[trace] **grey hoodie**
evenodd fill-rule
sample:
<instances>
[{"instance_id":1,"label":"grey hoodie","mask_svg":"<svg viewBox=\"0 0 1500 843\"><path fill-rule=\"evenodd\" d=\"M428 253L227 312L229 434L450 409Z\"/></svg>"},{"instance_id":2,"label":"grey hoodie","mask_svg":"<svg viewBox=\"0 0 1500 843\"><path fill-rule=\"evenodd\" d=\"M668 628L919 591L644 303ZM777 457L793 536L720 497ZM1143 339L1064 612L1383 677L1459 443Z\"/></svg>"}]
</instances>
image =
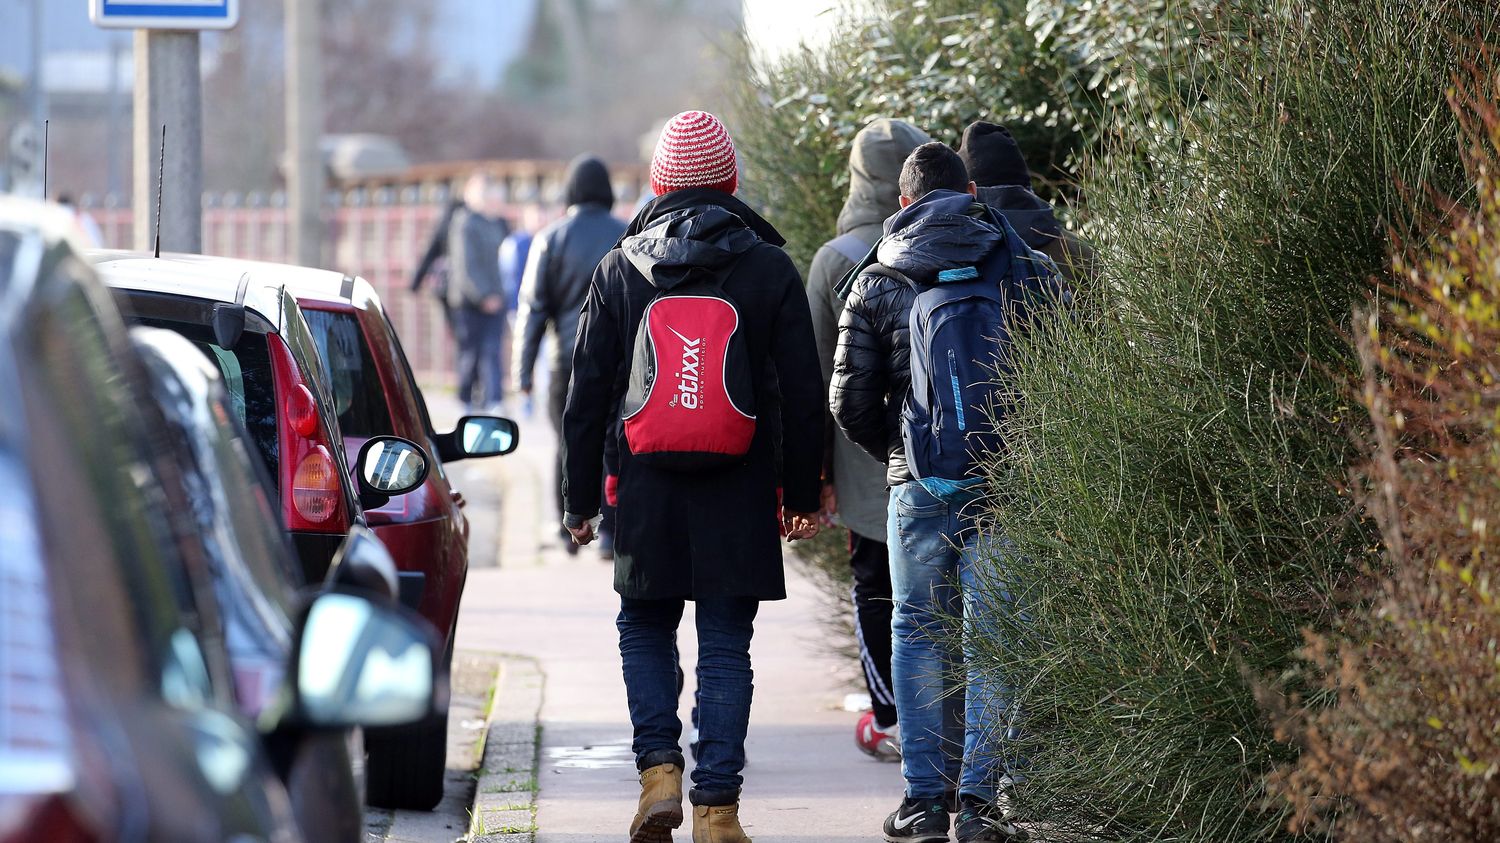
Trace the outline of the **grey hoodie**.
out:
<instances>
[{"instance_id":1,"label":"grey hoodie","mask_svg":"<svg viewBox=\"0 0 1500 843\"><path fill-rule=\"evenodd\" d=\"M853 138L850 156L850 192L837 221L837 235L852 235L868 250L881 237L884 221L899 209L899 176L903 163L913 149L931 140L925 132L903 121L883 118L871 122ZM885 542L888 498L885 467L837 431L830 414L825 420L832 438L831 471L839 501L841 521L852 530L869 539ZM845 303L835 292L836 285L855 265L855 261L827 244L815 254L809 272L807 289L825 389L831 384L839 320Z\"/></svg>"}]
</instances>

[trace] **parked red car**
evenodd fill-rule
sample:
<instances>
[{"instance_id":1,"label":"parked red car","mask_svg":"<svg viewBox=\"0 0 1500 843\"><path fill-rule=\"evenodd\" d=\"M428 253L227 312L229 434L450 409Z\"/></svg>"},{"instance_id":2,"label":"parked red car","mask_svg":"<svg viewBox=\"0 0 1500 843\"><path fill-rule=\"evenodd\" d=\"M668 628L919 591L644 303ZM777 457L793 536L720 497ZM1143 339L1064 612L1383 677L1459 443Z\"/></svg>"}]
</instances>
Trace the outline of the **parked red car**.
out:
<instances>
[{"instance_id":1,"label":"parked red car","mask_svg":"<svg viewBox=\"0 0 1500 843\"><path fill-rule=\"evenodd\" d=\"M403 600L432 622L444 640L450 660L458 612L468 569L468 523L463 512L463 497L450 483L442 464L469 457L499 455L514 450L518 440L516 424L506 418L466 415L453 433L434 433L426 404L398 338L374 289L363 279L325 271L304 270L284 277L288 293L296 298L319 349L347 453L355 454L369 437L394 435L416 442L437 458L423 487L366 511L367 522L389 549L402 573ZM430 809L441 799L445 764L446 714L420 727L369 734L368 801L384 807Z\"/></svg>"}]
</instances>

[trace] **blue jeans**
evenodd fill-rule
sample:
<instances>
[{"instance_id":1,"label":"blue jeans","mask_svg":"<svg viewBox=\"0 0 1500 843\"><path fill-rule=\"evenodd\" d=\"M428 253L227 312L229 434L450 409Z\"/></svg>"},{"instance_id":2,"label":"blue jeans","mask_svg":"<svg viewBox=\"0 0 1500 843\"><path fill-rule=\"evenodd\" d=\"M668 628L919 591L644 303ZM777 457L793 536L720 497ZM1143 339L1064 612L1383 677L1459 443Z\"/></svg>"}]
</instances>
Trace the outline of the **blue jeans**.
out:
<instances>
[{"instance_id":1,"label":"blue jeans","mask_svg":"<svg viewBox=\"0 0 1500 843\"><path fill-rule=\"evenodd\" d=\"M458 397L467 409L497 404L503 397L502 349L506 323L504 313L487 314L477 307L462 306L454 311L452 325L457 343Z\"/></svg>"},{"instance_id":2,"label":"blue jeans","mask_svg":"<svg viewBox=\"0 0 1500 843\"><path fill-rule=\"evenodd\" d=\"M1003 742L1016 720L1009 689L978 667L973 644L978 637L992 638L999 634L998 613L1010 610L1010 594L994 589L999 577L979 577L981 566L1003 564L1002 543L980 549L978 532L971 520L912 481L893 487L889 502L888 533L894 602L892 667L903 755L903 770L909 798L935 799L956 783L961 794L993 802L1006 767ZM962 629L953 625L962 618Z\"/></svg>"},{"instance_id":3,"label":"blue jeans","mask_svg":"<svg viewBox=\"0 0 1500 843\"><path fill-rule=\"evenodd\" d=\"M737 803L741 786L753 686L749 648L759 601L749 598L722 598L695 601L699 648L697 707L699 743L690 799L694 805L722 806ZM685 767L680 744L682 724L678 716L679 674L676 638L684 609L684 600L641 600L622 597L617 625L630 715L634 730L633 748L640 769L671 761Z\"/></svg>"}]
</instances>

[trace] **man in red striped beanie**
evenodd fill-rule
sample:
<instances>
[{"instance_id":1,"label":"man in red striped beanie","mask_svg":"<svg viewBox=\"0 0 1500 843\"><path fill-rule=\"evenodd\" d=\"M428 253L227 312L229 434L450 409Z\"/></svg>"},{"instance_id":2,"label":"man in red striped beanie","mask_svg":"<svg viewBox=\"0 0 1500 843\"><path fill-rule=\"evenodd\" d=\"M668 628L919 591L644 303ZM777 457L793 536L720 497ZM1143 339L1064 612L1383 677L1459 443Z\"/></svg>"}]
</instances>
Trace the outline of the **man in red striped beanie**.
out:
<instances>
[{"instance_id":1,"label":"man in red striped beanie","mask_svg":"<svg viewBox=\"0 0 1500 843\"><path fill-rule=\"evenodd\" d=\"M641 787L639 809L630 826L631 843L665 843L684 821L676 637L687 599L696 602L698 727L692 789L693 843L749 843L737 818L752 690L749 646L760 602L786 598L778 525L790 541L816 535L822 459L824 394L808 305L798 273L773 226L732 195L739 181L734 145L722 122L708 113L689 110L665 126L652 159L651 186L658 197L643 207L594 274L582 314L563 425L565 525L581 545L593 540L592 518L600 512L602 458L607 437L619 454L615 540L615 588L622 598L617 624Z\"/></svg>"}]
</instances>

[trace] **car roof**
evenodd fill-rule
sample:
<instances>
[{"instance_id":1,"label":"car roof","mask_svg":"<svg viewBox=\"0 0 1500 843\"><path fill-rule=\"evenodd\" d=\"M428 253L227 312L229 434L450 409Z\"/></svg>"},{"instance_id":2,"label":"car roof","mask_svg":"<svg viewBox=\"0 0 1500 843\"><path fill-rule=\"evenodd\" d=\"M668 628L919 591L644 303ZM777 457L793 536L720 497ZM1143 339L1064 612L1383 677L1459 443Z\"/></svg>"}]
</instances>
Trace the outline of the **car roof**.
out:
<instances>
[{"instance_id":1,"label":"car roof","mask_svg":"<svg viewBox=\"0 0 1500 843\"><path fill-rule=\"evenodd\" d=\"M283 287L295 297L302 298L301 290L340 290L344 285L346 276L330 271L285 264L189 254L167 253L158 258L149 252L94 250L87 255L108 286L229 303L235 302L242 277L248 279L244 302L247 308L258 313L280 329L284 326L280 295Z\"/></svg>"},{"instance_id":2,"label":"car roof","mask_svg":"<svg viewBox=\"0 0 1500 843\"><path fill-rule=\"evenodd\" d=\"M383 309L378 295L372 285L360 277L329 271L318 271L314 273L300 274L286 282L286 288L301 304L329 303L379 311Z\"/></svg>"},{"instance_id":3,"label":"car roof","mask_svg":"<svg viewBox=\"0 0 1500 843\"><path fill-rule=\"evenodd\" d=\"M65 209L49 203L12 196L0 195L0 228L15 238L15 251L0 256L12 262L12 266L0 267L0 305L24 301L30 294L32 286L37 280L37 271L46 261L44 255L69 243L76 254L83 251L75 240L77 229L72 215Z\"/></svg>"}]
</instances>

